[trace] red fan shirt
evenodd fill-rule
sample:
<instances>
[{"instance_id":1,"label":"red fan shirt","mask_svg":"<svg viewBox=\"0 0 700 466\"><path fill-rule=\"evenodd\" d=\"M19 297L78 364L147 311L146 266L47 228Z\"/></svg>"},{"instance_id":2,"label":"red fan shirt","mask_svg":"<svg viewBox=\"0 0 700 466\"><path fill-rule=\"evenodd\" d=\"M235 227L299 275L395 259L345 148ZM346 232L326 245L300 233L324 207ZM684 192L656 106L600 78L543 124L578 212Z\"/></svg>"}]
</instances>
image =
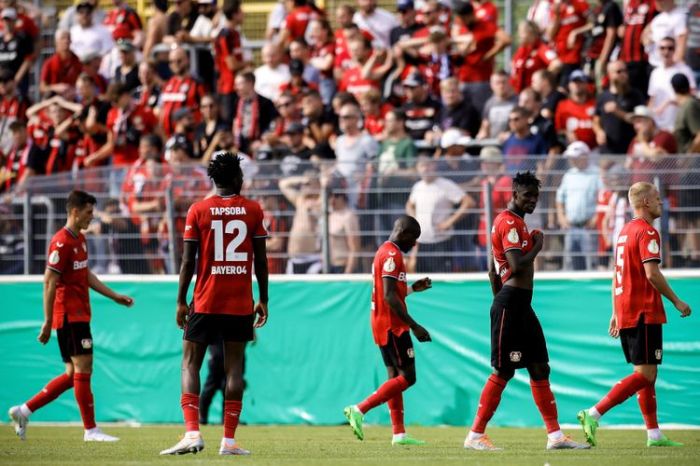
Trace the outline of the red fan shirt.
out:
<instances>
[{"instance_id":1,"label":"red fan shirt","mask_svg":"<svg viewBox=\"0 0 700 466\"><path fill-rule=\"evenodd\" d=\"M482 21L486 21L496 26L498 22L498 8L490 1L486 1L481 3L477 4L472 3L474 7L474 14L476 18Z\"/></svg>"},{"instance_id":2,"label":"red fan shirt","mask_svg":"<svg viewBox=\"0 0 700 466\"><path fill-rule=\"evenodd\" d=\"M47 261L47 267L60 275L57 284L53 308L53 318L52 329L62 328L65 316L69 323L82 322L89 322L91 318L91 310L89 301L88 268L88 256L86 240L82 233L76 233L64 227L53 236L50 243Z\"/></svg>"},{"instance_id":3,"label":"red fan shirt","mask_svg":"<svg viewBox=\"0 0 700 466\"><path fill-rule=\"evenodd\" d=\"M311 20L317 18L319 15L313 8L307 5L296 7L287 15L280 28L289 31L290 41L304 37L308 24Z\"/></svg>"},{"instance_id":4,"label":"red fan shirt","mask_svg":"<svg viewBox=\"0 0 700 466\"><path fill-rule=\"evenodd\" d=\"M134 163L139 157L138 146L138 140L129 140L127 133L136 131L142 135L151 133L157 125L157 120L150 107L138 105L126 113L119 108L115 107L111 108L107 116L106 126L113 136L114 146L111 164L119 167L128 166Z\"/></svg>"},{"instance_id":5,"label":"red fan shirt","mask_svg":"<svg viewBox=\"0 0 700 466\"><path fill-rule=\"evenodd\" d=\"M197 277L194 293L194 312L207 314L250 315L254 309L252 289L253 238L267 238L267 233L263 225L264 214L259 204L239 195L225 197L219 195L194 203L188 211L184 235L184 241L194 241L199 243L199 258L197 268Z\"/></svg>"},{"instance_id":6,"label":"red fan shirt","mask_svg":"<svg viewBox=\"0 0 700 466\"><path fill-rule=\"evenodd\" d=\"M501 282L504 283L509 279L512 273L506 257L506 252L512 250L519 250L524 254L530 251L533 245L533 241L523 218L508 209L498 214L494 222L491 233L493 257L496 273L500 276Z\"/></svg>"},{"instance_id":7,"label":"red fan shirt","mask_svg":"<svg viewBox=\"0 0 700 466\"><path fill-rule=\"evenodd\" d=\"M619 235L615 247L615 272L613 281L615 314L617 318L618 327L622 329L635 327L643 315L646 324L662 324L667 322L660 293L647 278L643 263L651 261L661 262L661 240L658 231L651 225L641 218L635 218L624 226Z\"/></svg>"},{"instance_id":8,"label":"red fan shirt","mask_svg":"<svg viewBox=\"0 0 700 466\"><path fill-rule=\"evenodd\" d=\"M539 41L531 45L522 45L516 51L512 59L511 82L516 92L520 92L531 84L532 75L538 70L547 68L550 63L557 58L556 52L544 43Z\"/></svg>"},{"instance_id":9,"label":"red fan shirt","mask_svg":"<svg viewBox=\"0 0 700 466\"><path fill-rule=\"evenodd\" d=\"M340 91L345 91L353 94L358 100L362 94L373 88L378 90L380 89L380 85L378 81L367 79L362 76L362 66L354 66L346 70L343 74L338 87Z\"/></svg>"},{"instance_id":10,"label":"red fan shirt","mask_svg":"<svg viewBox=\"0 0 700 466\"><path fill-rule=\"evenodd\" d=\"M219 72L219 76L217 84L217 90L219 94L229 94L235 92L234 84L236 73L227 66L226 59L232 55L238 63L242 63L244 59L240 33L236 29L223 28L219 33L214 43L216 65Z\"/></svg>"},{"instance_id":11,"label":"red fan shirt","mask_svg":"<svg viewBox=\"0 0 700 466\"><path fill-rule=\"evenodd\" d=\"M567 43L567 38L572 31L586 24L589 7L588 3L584 0L571 0L568 2L559 3L557 7L553 5L550 13L550 17L553 22L558 8L559 10L560 26L553 40L557 54L563 63L568 64L579 64L581 61L581 54L585 39L583 34L578 35L572 48L568 48Z\"/></svg>"},{"instance_id":12,"label":"red fan shirt","mask_svg":"<svg viewBox=\"0 0 700 466\"><path fill-rule=\"evenodd\" d=\"M555 115L555 130L560 131L573 132L577 140L585 142L591 148L597 147L597 143L593 126L593 118L595 111L595 98L583 103L577 103L570 99L564 99L557 107Z\"/></svg>"},{"instance_id":13,"label":"red fan shirt","mask_svg":"<svg viewBox=\"0 0 700 466\"><path fill-rule=\"evenodd\" d=\"M69 53L65 60L61 58L59 54L55 54L45 61L41 70L41 81L48 85L63 83L75 86L78 77L82 71L82 65L78 57L72 52Z\"/></svg>"},{"instance_id":14,"label":"red fan shirt","mask_svg":"<svg viewBox=\"0 0 700 466\"><path fill-rule=\"evenodd\" d=\"M384 299L384 292L383 277L389 277L397 280L397 291L399 300L404 302L407 295L407 284L406 269L401 251L395 243L387 241L377 250L372 267L373 283L371 309L371 324L375 343L380 346L386 345L388 341L388 332L398 336L409 329L408 325L404 322L393 312L388 304Z\"/></svg>"},{"instance_id":15,"label":"red fan shirt","mask_svg":"<svg viewBox=\"0 0 700 466\"><path fill-rule=\"evenodd\" d=\"M459 35L471 33L476 44L475 50L463 57L463 63L459 69L457 76L460 82L488 82L493 71L495 56L488 60L484 60L484 56L495 45L495 39L498 28L496 24L484 19L483 21L476 21L469 29L463 25L460 26Z\"/></svg>"},{"instance_id":16,"label":"red fan shirt","mask_svg":"<svg viewBox=\"0 0 700 466\"><path fill-rule=\"evenodd\" d=\"M109 11L105 17L103 24L109 28L112 32L112 36L115 41L121 39L127 39L132 40L134 37L134 32L143 29L141 20L137 12L129 6L123 6Z\"/></svg>"}]
</instances>

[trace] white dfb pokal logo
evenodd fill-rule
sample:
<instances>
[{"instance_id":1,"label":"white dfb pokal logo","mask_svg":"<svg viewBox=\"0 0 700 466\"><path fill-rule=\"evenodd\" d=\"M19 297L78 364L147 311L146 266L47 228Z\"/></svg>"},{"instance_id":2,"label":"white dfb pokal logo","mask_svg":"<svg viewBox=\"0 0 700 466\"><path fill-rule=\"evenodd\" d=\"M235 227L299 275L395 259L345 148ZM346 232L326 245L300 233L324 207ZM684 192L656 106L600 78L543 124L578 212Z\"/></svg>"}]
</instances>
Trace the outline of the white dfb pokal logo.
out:
<instances>
[{"instance_id":1,"label":"white dfb pokal logo","mask_svg":"<svg viewBox=\"0 0 700 466\"><path fill-rule=\"evenodd\" d=\"M407 356L410 358L414 358L415 355L414 350L413 348L408 348L407 351Z\"/></svg>"},{"instance_id":2,"label":"white dfb pokal logo","mask_svg":"<svg viewBox=\"0 0 700 466\"><path fill-rule=\"evenodd\" d=\"M655 356L656 360L661 360L662 356L662 350L660 349L656 349L655 352Z\"/></svg>"},{"instance_id":3,"label":"white dfb pokal logo","mask_svg":"<svg viewBox=\"0 0 700 466\"><path fill-rule=\"evenodd\" d=\"M514 352L510 352L509 357L511 362L520 362L522 358L522 356L521 352L517 351L512 351Z\"/></svg>"}]
</instances>

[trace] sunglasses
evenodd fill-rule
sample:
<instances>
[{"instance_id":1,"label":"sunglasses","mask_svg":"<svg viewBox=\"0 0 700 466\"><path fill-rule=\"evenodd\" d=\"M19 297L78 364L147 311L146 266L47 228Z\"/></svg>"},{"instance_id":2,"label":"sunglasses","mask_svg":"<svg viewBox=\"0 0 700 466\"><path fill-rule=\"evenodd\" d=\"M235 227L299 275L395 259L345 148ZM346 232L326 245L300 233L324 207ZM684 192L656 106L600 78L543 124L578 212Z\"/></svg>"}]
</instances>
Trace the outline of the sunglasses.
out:
<instances>
[{"instance_id":1,"label":"sunglasses","mask_svg":"<svg viewBox=\"0 0 700 466\"><path fill-rule=\"evenodd\" d=\"M278 103L278 105L279 108L284 108L288 107L292 105L292 102L282 102Z\"/></svg>"}]
</instances>

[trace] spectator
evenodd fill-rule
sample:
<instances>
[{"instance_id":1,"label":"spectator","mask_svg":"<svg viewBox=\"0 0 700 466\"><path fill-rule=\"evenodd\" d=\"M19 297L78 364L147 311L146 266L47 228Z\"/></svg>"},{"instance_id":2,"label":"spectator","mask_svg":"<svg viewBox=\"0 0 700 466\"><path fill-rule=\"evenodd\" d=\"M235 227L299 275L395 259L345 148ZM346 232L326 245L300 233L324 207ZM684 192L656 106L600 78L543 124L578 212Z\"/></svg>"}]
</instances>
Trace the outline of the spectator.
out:
<instances>
[{"instance_id":1,"label":"spectator","mask_svg":"<svg viewBox=\"0 0 700 466\"><path fill-rule=\"evenodd\" d=\"M511 38L497 27L497 21L492 21L486 7L491 2L485 2L479 11L485 13L478 17L474 6L468 2L460 2L455 9L458 20L452 28L452 38L456 43L458 51L465 56L458 73L458 78L464 91L470 98L476 109L482 114L484 105L491 92L489 82L494 70L495 57L502 50L511 43Z\"/></svg>"},{"instance_id":2,"label":"spectator","mask_svg":"<svg viewBox=\"0 0 700 466\"><path fill-rule=\"evenodd\" d=\"M136 47L140 48L144 42L144 37L142 23L140 18L137 12L129 6L126 0L112 0L114 7L106 16L102 23L111 31L112 37L115 42L121 39L126 39L133 43Z\"/></svg>"},{"instance_id":3,"label":"spectator","mask_svg":"<svg viewBox=\"0 0 700 466\"><path fill-rule=\"evenodd\" d=\"M648 90L649 77L651 70L645 46L642 41L643 32L657 13L655 2L650 2L646 0L628 0L624 8L622 40L620 46L620 54L619 58L627 64L631 87L641 90Z\"/></svg>"},{"instance_id":4,"label":"spectator","mask_svg":"<svg viewBox=\"0 0 700 466\"><path fill-rule=\"evenodd\" d=\"M650 108L643 106L636 106L633 113L633 124L636 134L627 151L626 168L632 172L632 183L643 181L653 182L654 170L663 170L665 165L661 159L665 155L677 153L677 144L673 135L657 126Z\"/></svg>"},{"instance_id":5,"label":"spectator","mask_svg":"<svg viewBox=\"0 0 700 466\"><path fill-rule=\"evenodd\" d=\"M679 73L671 77L671 85L676 96L676 100L678 108L674 128L674 132L675 138L678 144L679 153L688 154L700 154L700 101L692 95L691 87L688 78L685 74Z\"/></svg>"},{"instance_id":6,"label":"spectator","mask_svg":"<svg viewBox=\"0 0 700 466\"><path fill-rule=\"evenodd\" d=\"M14 25L16 33L23 35L30 40L33 49L38 51L40 35L40 31L34 18L41 19L42 11L33 4L25 2L19 2L16 0L5 0L0 7L15 9L16 17ZM4 30L4 24L0 22L0 35Z\"/></svg>"},{"instance_id":7,"label":"spectator","mask_svg":"<svg viewBox=\"0 0 700 466\"><path fill-rule=\"evenodd\" d=\"M696 84L700 83L700 2L694 2L688 6L688 21L687 26L688 32L687 49L685 61L690 67L693 70Z\"/></svg>"},{"instance_id":8,"label":"spectator","mask_svg":"<svg viewBox=\"0 0 700 466\"><path fill-rule=\"evenodd\" d=\"M153 15L149 18L146 29L147 33L143 49L144 56L149 57L151 54L153 49L157 44L161 44L167 33L168 21L168 17L167 13L168 9L168 0L154 0L152 4L154 8L152 10Z\"/></svg>"},{"instance_id":9,"label":"spectator","mask_svg":"<svg viewBox=\"0 0 700 466\"><path fill-rule=\"evenodd\" d=\"M185 40L192 29L199 15L197 8L193 4L192 0L179 0L175 3L175 7L167 17L166 34L161 41L169 45L176 44L182 44Z\"/></svg>"},{"instance_id":10,"label":"spectator","mask_svg":"<svg viewBox=\"0 0 700 466\"><path fill-rule=\"evenodd\" d=\"M101 95L105 93L107 89L108 83L107 79L99 72L102 58L97 51L92 51L80 56L82 67L82 73L89 77L95 89L97 95Z\"/></svg>"},{"instance_id":11,"label":"spectator","mask_svg":"<svg viewBox=\"0 0 700 466\"><path fill-rule=\"evenodd\" d=\"M313 42L312 56L309 62L320 74L319 89L324 104L329 105L336 90L336 83L333 74L333 69L335 58L335 45L333 39L333 31L329 22L325 19L315 19L310 22L310 36Z\"/></svg>"},{"instance_id":12,"label":"spectator","mask_svg":"<svg viewBox=\"0 0 700 466\"><path fill-rule=\"evenodd\" d=\"M542 108L540 112L543 117L553 121L560 102L566 99L567 95L563 93L558 89L556 79L554 74L545 69L542 69L532 73L531 86L533 90L540 94L542 101Z\"/></svg>"},{"instance_id":13,"label":"spectator","mask_svg":"<svg viewBox=\"0 0 700 466\"><path fill-rule=\"evenodd\" d=\"M150 107L158 117L159 110L158 103L160 99L161 89L154 65L151 61L142 61L138 67L138 73L139 85L133 90L133 98L138 104Z\"/></svg>"},{"instance_id":14,"label":"spectator","mask_svg":"<svg viewBox=\"0 0 700 466\"><path fill-rule=\"evenodd\" d=\"M6 193L12 190L16 193L22 192L24 185L28 179L34 176L44 174L46 165L45 151L43 151L38 147L28 138L26 122L20 120L16 120L9 124L8 131L11 135L12 144L9 150L5 153L5 165L0 168L3 172L3 176L1 181L0 190Z\"/></svg>"},{"instance_id":15,"label":"spectator","mask_svg":"<svg viewBox=\"0 0 700 466\"><path fill-rule=\"evenodd\" d=\"M337 161L336 170L344 178L347 185L349 202L352 207L366 208L366 190L369 186L371 167L368 163L377 157L379 149L377 142L364 130L359 106L353 103L349 103L342 106L339 113L340 127L342 134L335 139L334 146Z\"/></svg>"},{"instance_id":16,"label":"spectator","mask_svg":"<svg viewBox=\"0 0 700 466\"><path fill-rule=\"evenodd\" d=\"M389 41L391 46L393 47L398 43L412 38L414 34L421 28L420 24L416 22L416 12L413 0L398 0L396 7L399 24L392 29L389 34ZM399 55L396 48L394 48L394 54Z\"/></svg>"},{"instance_id":17,"label":"spectator","mask_svg":"<svg viewBox=\"0 0 700 466\"><path fill-rule=\"evenodd\" d=\"M559 140L552 120L542 116L542 102L540 94L530 87L523 90L518 97L518 105L526 110L529 115L528 120L531 134L540 134L545 142L548 155L563 153L563 147ZM510 130L510 125L507 129Z\"/></svg>"},{"instance_id":18,"label":"spectator","mask_svg":"<svg viewBox=\"0 0 700 466\"><path fill-rule=\"evenodd\" d=\"M136 56L136 47L127 39L120 39L115 43L119 51L120 64L116 67L112 82L117 82L122 83L127 90L131 92L139 86L138 67Z\"/></svg>"},{"instance_id":19,"label":"spectator","mask_svg":"<svg viewBox=\"0 0 700 466\"><path fill-rule=\"evenodd\" d=\"M517 98L508 80L508 74L501 70L491 75L490 80L492 95L486 102L482 114L483 118L479 132L476 137L478 139L497 139L501 142L505 140L508 136L509 129L508 124L508 120L510 112L517 104Z\"/></svg>"},{"instance_id":20,"label":"spectator","mask_svg":"<svg viewBox=\"0 0 700 466\"><path fill-rule=\"evenodd\" d=\"M473 0L472 3L474 7L475 13L476 18L483 21L489 22L493 24L498 24L498 9L492 1L488 0Z\"/></svg>"},{"instance_id":21,"label":"spectator","mask_svg":"<svg viewBox=\"0 0 700 466\"><path fill-rule=\"evenodd\" d=\"M312 86L318 88L321 76L319 71L310 63L311 59L311 49L305 38L300 38L292 41L289 46L290 68L290 74L292 71L291 66L291 62L295 60L300 62L301 66L296 65L301 78Z\"/></svg>"},{"instance_id":22,"label":"spectator","mask_svg":"<svg viewBox=\"0 0 700 466\"><path fill-rule=\"evenodd\" d=\"M27 78L30 67L32 63L33 43L31 39L16 29L17 12L15 8L7 7L1 10L0 14L3 26L2 35L2 39L0 42L0 68L10 70L14 76L14 80L20 92L24 95L28 92L28 82Z\"/></svg>"},{"instance_id":23,"label":"spectator","mask_svg":"<svg viewBox=\"0 0 700 466\"><path fill-rule=\"evenodd\" d=\"M214 59L212 53L212 46L215 39L213 19L217 9L216 0L198 0L197 5L197 9L198 15L191 29L179 31L176 35L179 44L189 44L193 47L196 67L198 77L208 90L215 85Z\"/></svg>"},{"instance_id":24,"label":"spectator","mask_svg":"<svg viewBox=\"0 0 700 466\"><path fill-rule=\"evenodd\" d=\"M28 105L28 100L17 92L14 77L10 69L0 69L0 154L7 154L13 144L10 133L8 130L11 124L16 121L27 121L26 112Z\"/></svg>"},{"instance_id":25,"label":"spectator","mask_svg":"<svg viewBox=\"0 0 700 466\"><path fill-rule=\"evenodd\" d=\"M97 6L98 0L88 0L86 1L80 1L76 4L67 7L61 16L57 29L61 30L70 31L72 27L78 24L78 19L79 15L78 10L78 6L88 2L93 7L92 16L92 20L93 24L103 24L106 17L105 11ZM159 0L163 2L167 0Z\"/></svg>"},{"instance_id":26,"label":"spectator","mask_svg":"<svg viewBox=\"0 0 700 466\"><path fill-rule=\"evenodd\" d=\"M200 107L202 115L202 121L194 128L194 154L195 158L202 159L214 139L218 133L223 132L230 131L230 123L223 120L219 114L219 104L212 94L206 94L200 102Z\"/></svg>"},{"instance_id":27,"label":"spectator","mask_svg":"<svg viewBox=\"0 0 700 466\"><path fill-rule=\"evenodd\" d=\"M268 41L274 41L276 40L287 14L287 10L285 4L285 0L278 0L272 8L268 16L265 33L265 39Z\"/></svg>"},{"instance_id":28,"label":"spectator","mask_svg":"<svg viewBox=\"0 0 700 466\"><path fill-rule=\"evenodd\" d=\"M455 252L453 227L473 204L473 200L455 183L436 174L436 162L426 157L419 157L416 167L421 179L413 185L406 207L406 212L417 219L421 227L421 235L419 243L415 247L409 260L408 271L427 272L448 272L453 271L453 260Z\"/></svg>"},{"instance_id":29,"label":"spectator","mask_svg":"<svg viewBox=\"0 0 700 466\"><path fill-rule=\"evenodd\" d=\"M601 153L608 154L625 154L628 147L635 134L631 121L632 112L636 106L644 104L645 98L639 90L630 87L626 65L621 59L609 63L607 72L610 84L609 89L603 91L597 98L595 114L593 121L593 126Z\"/></svg>"},{"instance_id":30,"label":"spectator","mask_svg":"<svg viewBox=\"0 0 700 466\"><path fill-rule=\"evenodd\" d=\"M322 143L326 143L331 135L334 133L335 117L332 111L324 106L321 96L319 92L311 90L302 97L302 123L306 129L306 144L312 147Z\"/></svg>"},{"instance_id":31,"label":"spectator","mask_svg":"<svg viewBox=\"0 0 700 466\"><path fill-rule=\"evenodd\" d=\"M488 226L499 213L506 209L512 195L512 178L505 173L504 157L500 149L494 146L486 146L481 149L479 157L482 176L478 179L481 190L479 197L479 208L481 212L478 229L477 242L479 254L480 270L485 270L489 259L486 254L487 237L490 233ZM486 194L487 189L491 189L491 203L490 207L491 221L487 223Z\"/></svg>"},{"instance_id":32,"label":"spectator","mask_svg":"<svg viewBox=\"0 0 700 466\"><path fill-rule=\"evenodd\" d=\"M596 208L598 192L604 187L597 167L590 164L590 149L583 141L575 141L567 147L563 155L569 160L571 167L564 175L562 182L557 190L556 201L557 214L560 228L565 231L564 244L564 268L568 270L592 270L595 249Z\"/></svg>"},{"instance_id":33,"label":"spectator","mask_svg":"<svg viewBox=\"0 0 700 466\"><path fill-rule=\"evenodd\" d=\"M443 133L440 142L441 153L437 165L437 172L445 174L443 176L459 185L463 189L467 189L472 183L474 177L478 170L478 161L465 151L471 141L471 137L465 136L458 128L450 128Z\"/></svg>"},{"instance_id":34,"label":"spectator","mask_svg":"<svg viewBox=\"0 0 700 466\"><path fill-rule=\"evenodd\" d=\"M166 140L165 147L165 160L169 162L174 156L175 147L178 147L185 154L187 159L194 159L194 132L196 125L193 119L192 114L188 108L180 108L174 112L173 116L174 130L170 138Z\"/></svg>"},{"instance_id":35,"label":"spectator","mask_svg":"<svg viewBox=\"0 0 700 466\"><path fill-rule=\"evenodd\" d=\"M588 35L588 43L586 53L586 57L587 67L590 67L596 83L601 91L605 86L603 85L607 75L609 78L608 67L613 51L618 41L618 30L623 24L623 15L619 5L613 0L597 0L597 5L592 9L590 22L587 26L589 28Z\"/></svg>"},{"instance_id":36,"label":"spectator","mask_svg":"<svg viewBox=\"0 0 700 466\"><path fill-rule=\"evenodd\" d=\"M585 31L589 12L589 6L587 0L570 0L565 2L554 1L550 13L550 22L546 32L547 39L553 44L558 57L562 64L560 72L560 85L564 86L569 80L569 75L575 70L581 68L581 60L584 41L584 35L580 33Z\"/></svg>"},{"instance_id":37,"label":"spectator","mask_svg":"<svg viewBox=\"0 0 700 466\"><path fill-rule=\"evenodd\" d=\"M382 141L384 129L386 113L392 108L387 104L382 104L381 96L378 90L374 89L370 89L359 96L359 103L364 119L364 126L368 133L378 141Z\"/></svg>"},{"instance_id":38,"label":"spectator","mask_svg":"<svg viewBox=\"0 0 700 466\"><path fill-rule=\"evenodd\" d=\"M439 118L441 111L441 104L429 95L424 78L418 73L411 73L403 82L403 86L406 96L406 103L400 108L406 114L406 126L410 136L414 140L421 140L433 136L429 132L439 129ZM437 132L435 137L439 139L439 132Z\"/></svg>"},{"instance_id":39,"label":"spectator","mask_svg":"<svg viewBox=\"0 0 700 466\"><path fill-rule=\"evenodd\" d=\"M569 91L569 98L562 101L557 108L554 119L557 132L563 136L568 144L577 141L582 141L590 148L595 148L597 144L596 137L593 127L593 117L595 110L595 100L591 93L591 80L582 70L575 70L570 76L568 85Z\"/></svg>"},{"instance_id":40,"label":"spectator","mask_svg":"<svg viewBox=\"0 0 700 466\"><path fill-rule=\"evenodd\" d=\"M294 174L300 174L308 168L308 164L312 156L312 152L310 148L304 144L304 126L298 122L294 122L286 127L283 138L285 154L281 161L281 167L282 173L286 176Z\"/></svg>"},{"instance_id":41,"label":"spectator","mask_svg":"<svg viewBox=\"0 0 700 466\"><path fill-rule=\"evenodd\" d=\"M80 128L85 135L83 141L84 151L85 149L84 158L79 162L83 167L88 155L99 151L107 141L107 137L108 129L106 125L108 116L111 106L109 99L103 99L99 96L99 92L95 85L94 81L87 73L82 73L78 78L76 88L81 107L79 114ZM107 158L100 157L92 163L92 166L103 165L107 163ZM102 160L101 164L98 160Z\"/></svg>"},{"instance_id":42,"label":"spectator","mask_svg":"<svg viewBox=\"0 0 700 466\"><path fill-rule=\"evenodd\" d=\"M77 19L76 23L70 28L71 44L71 50L79 57L86 56L88 53L95 52L101 57L108 55L114 46L114 42L110 31L100 23L93 20L93 12L95 8L94 4L85 0L80 0L76 7Z\"/></svg>"},{"instance_id":43,"label":"spectator","mask_svg":"<svg viewBox=\"0 0 700 466\"><path fill-rule=\"evenodd\" d=\"M304 38L310 21L322 17L324 13L309 0L285 0L285 7L287 11L286 18L282 21L277 42L282 48L287 48L293 40Z\"/></svg>"},{"instance_id":44,"label":"spectator","mask_svg":"<svg viewBox=\"0 0 700 466\"><path fill-rule=\"evenodd\" d=\"M67 101L59 96L55 96L50 99L41 102L27 109L27 115L32 122L32 116L37 116L40 121L39 123L31 123L30 133L34 143L46 152L46 163L45 174L52 174L70 170L73 168L76 146L81 135L74 117L80 110L80 105ZM45 114L43 109L47 109Z\"/></svg>"},{"instance_id":45,"label":"spectator","mask_svg":"<svg viewBox=\"0 0 700 466\"><path fill-rule=\"evenodd\" d=\"M683 64L687 48L687 10L683 7L677 6L675 0L656 0L656 6L658 13L651 21L642 38L649 51L649 63L654 67L659 67L667 60L661 48L663 40L669 37L673 39L675 43L675 48L671 54L672 62Z\"/></svg>"},{"instance_id":46,"label":"spectator","mask_svg":"<svg viewBox=\"0 0 700 466\"><path fill-rule=\"evenodd\" d=\"M292 58L289 63L289 71L291 76L289 81L285 82L280 85L280 94L290 94L296 101L300 100L301 96L311 90L318 90L318 86L315 82L305 80L304 75L305 66L301 59Z\"/></svg>"},{"instance_id":47,"label":"spectator","mask_svg":"<svg viewBox=\"0 0 700 466\"><path fill-rule=\"evenodd\" d=\"M391 55L388 55L385 50L376 51L372 49L369 40L363 37L356 37L348 41L348 45L351 61L342 75L337 88L341 91L346 91L354 95L356 99L363 93L368 91L371 88L379 89L381 80L391 67L392 63Z\"/></svg>"},{"instance_id":48,"label":"spectator","mask_svg":"<svg viewBox=\"0 0 700 466\"><path fill-rule=\"evenodd\" d=\"M649 79L649 86L648 90L649 100L648 106L651 108L658 128L672 132L678 108L675 99L675 94L671 85L671 78L678 73L686 75L690 83L692 93L696 88L693 71L684 62L675 60L676 41L670 37L665 37L659 41L657 48L661 61L659 65L653 70Z\"/></svg>"},{"instance_id":49,"label":"spectator","mask_svg":"<svg viewBox=\"0 0 700 466\"><path fill-rule=\"evenodd\" d=\"M173 73L173 77L168 80L162 89L160 106L161 110L159 116L165 136L168 137L173 133L173 116L175 111L181 108L187 108L192 112L195 125L200 121L199 103L205 92L203 87L195 78L190 75L190 66L188 54L185 49L177 47L171 50L169 54L169 61L170 67ZM188 3L191 0L181 0Z\"/></svg>"},{"instance_id":50,"label":"spectator","mask_svg":"<svg viewBox=\"0 0 700 466\"><path fill-rule=\"evenodd\" d=\"M349 204L347 194L343 188L343 183L331 181L328 187L330 191L330 211L328 215L329 241L330 261L329 272L335 274L350 274L358 272L359 265L360 239L360 227L358 217Z\"/></svg>"},{"instance_id":51,"label":"spectator","mask_svg":"<svg viewBox=\"0 0 700 466\"><path fill-rule=\"evenodd\" d=\"M241 39L238 29L243 24L243 12L238 2L225 7L223 11L224 19L224 25L217 35L214 45L216 65L219 72L217 84L217 93L220 100L220 112L223 119L228 122L232 122L234 110L233 103L235 99L235 78L245 65Z\"/></svg>"},{"instance_id":52,"label":"spectator","mask_svg":"<svg viewBox=\"0 0 700 466\"><path fill-rule=\"evenodd\" d=\"M510 135L503 144L503 151L506 167L508 173L513 173L521 171L540 169L544 159L543 155L547 154L547 145L541 134L533 134L530 129L529 118L529 113L525 108L516 106L510 111L509 118L509 123Z\"/></svg>"},{"instance_id":53,"label":"spectator","mask_svg":"<svg viewBox=\"0 0 700 466\"><path fill-rule=\"evenodd\" d=\"M299 105L291 93L285 92L280 96L275 105L280 117L274 121L267 133L263 135L263 140L272 146L280 145L280 138L283 138L286 130L290 124L300 122L301 118L301 113Z\"/></svg>"},{"instance_id":54,"label":"spectator","mask_svg":"<svg viewBox=\"0 0 700 466\"><path fill-rule=\"evenodd\" d=\"M280 51L274 44L266 43L262 49L261 54L263 65L255 69L255 92L263 97L272 101L276 101L280 93L280 86L284 83L289 81L291 76L288 65L282 62L282 56Z\"/></svg>"},{"instance_id":55,"label":"spectator","mask_svg":"<svg viewBox=\"0 0 700 466\"><path fill-rule=\"evenodd\" d=\"M533 0L529 7L526 15L526 19L534 23L541 31L545 31L551 22L552 0Z\"/></svg>"},{"instance_id":56,"label":"spectator","mask_svg":"<svg viewBox=\"0 0 700 466\"><path fill-rule=\"evenodd\" d=\"M43 63L41 73L39 88L40 93L45 97L49 97L55 94L61 95L69 99L74 95L76 82L82 70L82 65L77 55L70 50L70 32L58 29L54 35L55 49L55 53Z\"/></svg>"},{"instance_id":57,"label":"spectator","mask_svg":"<svg viewBox=\"0 0 700 466\"><path fill-rule=\"evenodd\" d=\"M358 9L352 18L353 22L361 29L370 32L377 41L377 45L385 50L390 47L390 33L392 29L399 25L395 16L387 10L377 7L377 0L357 0Z\"/></svg>"},{"instance_id":58,"label":"spectator","mask_svg":"<svg viewBox=\"0 0 700 466\"><path fill-rule=\"evenodd\" d=\"M555 51L542 42L540 30L534 22L530 21L522 21L518 27L518 33L520 45L513 55L511 66L511 83L517 94L523 89L531 85L533 73L539 70L546 69L554 74L558 72L561 67L561 63Z\"/></svg>"},{"instance_id":59,"label":"spectator","mask_svg":"<svg viewBox=\"0 0 700 466\"><path fill-rule=\"evenodd\" d=\"M318 176L314 171L302 176L296 176L284 178L279 181L280 190L287 200L294 206L295 212L288 238L287 254L288 252L287 274L302 274L319 273L322 268L320 252L319 229L319 219L321 214L320 187Z\"/></svg>"},{"instance_id":60,"label":"spectator","mask_svg":"<svg viewBox=\"0 0 700 466\"><path fill-rule=\"evenodd\" d=\"M272 124L278 117L278 113L273 103L268 99L256 93L255 89L256 77L252 72L245 72L236 76L235 80L236 96L234 103L233 133L235 146L242 152L247 153L255 150L257 142L263 134L269 130Z\"/></svg>"}]
</instances>

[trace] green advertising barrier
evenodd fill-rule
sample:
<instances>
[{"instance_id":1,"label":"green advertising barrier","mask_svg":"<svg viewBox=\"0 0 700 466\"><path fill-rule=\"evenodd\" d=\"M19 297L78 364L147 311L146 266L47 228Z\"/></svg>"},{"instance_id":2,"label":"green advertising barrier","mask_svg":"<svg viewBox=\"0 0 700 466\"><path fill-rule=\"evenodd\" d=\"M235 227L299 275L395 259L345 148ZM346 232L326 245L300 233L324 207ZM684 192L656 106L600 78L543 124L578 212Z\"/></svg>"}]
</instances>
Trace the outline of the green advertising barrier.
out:
<instances>
[{"instance_id":1,"label":"green advertising barrier","mask_svg":"<svg viewBox=\"0 0 700 466\"><path fill-rule=\"evenodd\" d=\"M270 285L270 319L248 351L243 421L256 424L337 424L343 422L342 407L361 400L385 381L386 373L369 328L370 282L337 279L317 281L273 281ZM133 296L137 304L128 310L92 292L95 357L93 386L98 421L180 422L180 365L182 332L175 326L174 307L177 284L174 277L152 282L147 276L107 283L117 290ZM410 313L432 333L432 343L415 343L418 382L405 393L406 423L467 425L474 416L480 392L489 372L489 325L490 289L486 280L448 279L435 279L433 289L408 297ZM609 278L537 279L533 304L547 337L552 369L551 383L557 399L561 423L574 423L576 410L590 406L632 369L625 361L618 341L607 336L611 300ZM40 280L4 279L0 279L2 306L0 321L0 378L0 409L25 401L63 369L54 333L48 345L42 347L36 339L42 319L42 286ZM696 314L685 320L666 302L669 324L664 327L664 359L657 385L660 422L700 425L700 321ZM520 371L508 385L492 425L513 426L542 426L542 422L533 402L526 371ZM31 417L38 421L78 421L80 417L71 390ZM699 277L671 278L671 285L696 311L700 310ZM606 424L642 424L636 400L631 399L605 417ZM389 424L388 410L382 406L367 415L367 422ZM219 397L212 406L212 419L220 419Z\"/></svg>"}]
</instances>

